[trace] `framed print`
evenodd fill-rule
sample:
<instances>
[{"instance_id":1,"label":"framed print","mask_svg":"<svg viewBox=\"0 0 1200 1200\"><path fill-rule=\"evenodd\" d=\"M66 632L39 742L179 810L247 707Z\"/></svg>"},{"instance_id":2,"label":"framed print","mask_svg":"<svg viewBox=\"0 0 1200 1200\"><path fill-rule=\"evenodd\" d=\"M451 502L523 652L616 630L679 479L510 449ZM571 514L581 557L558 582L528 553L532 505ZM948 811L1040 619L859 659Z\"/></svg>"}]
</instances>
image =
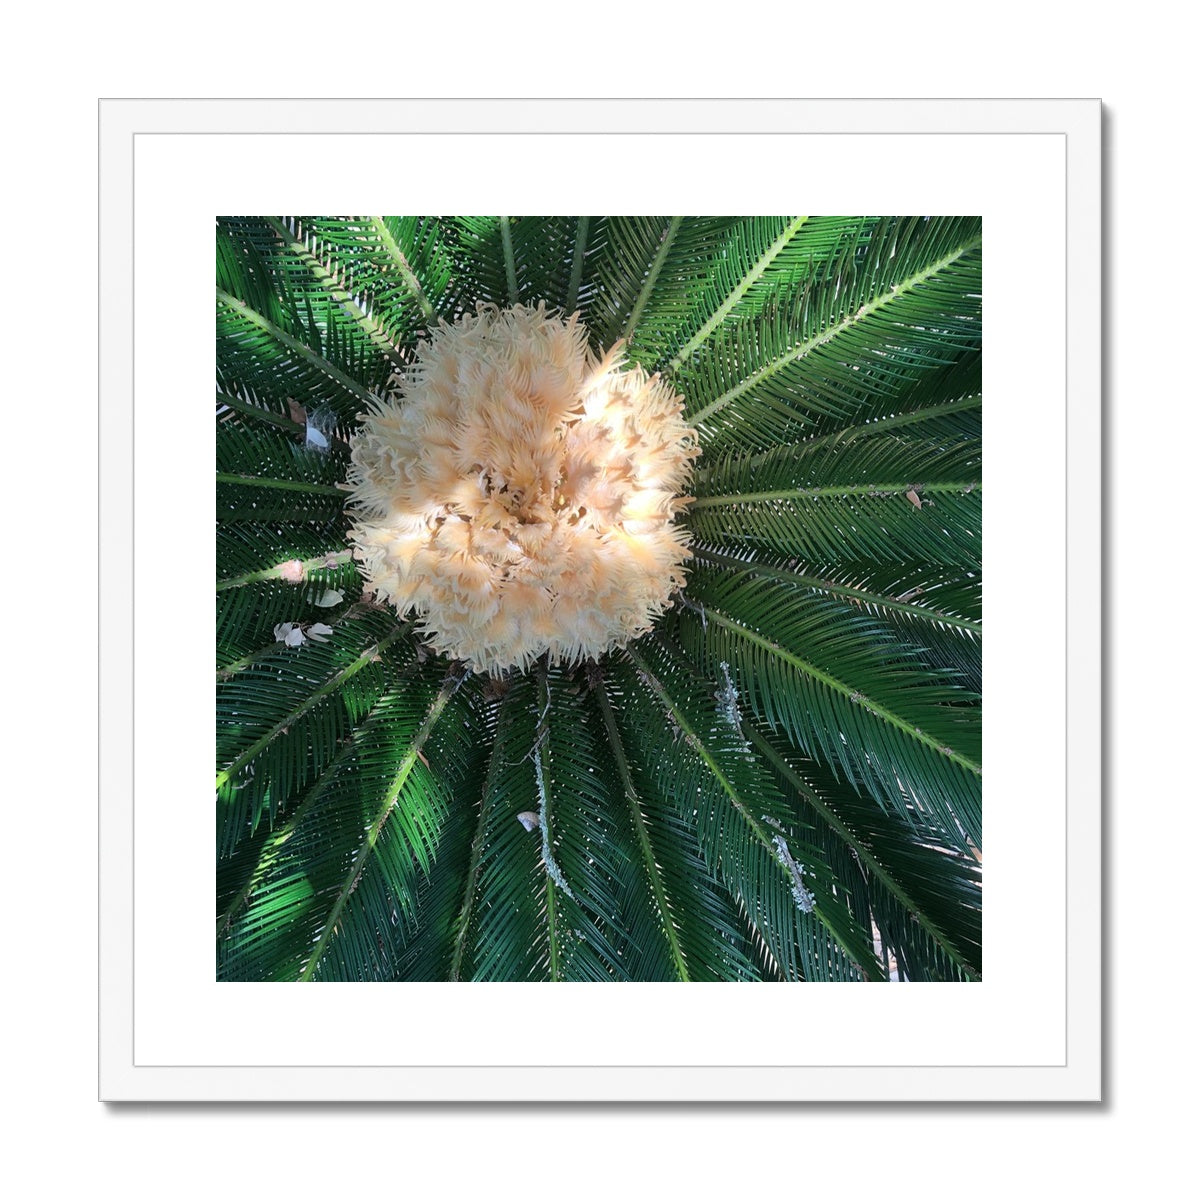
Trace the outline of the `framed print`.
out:
<instances>
[{"instance_id":1,"label":"framed print","mask_svg":"<svg viewBox=\"0 0 1200 1200\"><path fill-rule=\"evenodd\" d=\"M100 1095L103 1100L1081 1100L1100 1099L1100 213L1100 109L1097 101L196 101L103 101L100 108L102 652Z\"/></svg>"}]
</instances>

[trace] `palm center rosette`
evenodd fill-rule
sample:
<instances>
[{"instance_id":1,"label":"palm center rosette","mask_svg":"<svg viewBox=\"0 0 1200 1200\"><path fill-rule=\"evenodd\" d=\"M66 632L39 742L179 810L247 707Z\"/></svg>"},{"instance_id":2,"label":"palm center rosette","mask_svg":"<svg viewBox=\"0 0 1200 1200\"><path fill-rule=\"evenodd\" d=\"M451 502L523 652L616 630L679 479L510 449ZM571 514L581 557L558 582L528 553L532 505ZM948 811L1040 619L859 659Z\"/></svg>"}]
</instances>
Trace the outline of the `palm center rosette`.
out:
<instances>
[{"instance_id":1,"label":"palm center rosette","mask_svg":"<svg viewBox=\"0 0 1200 1200\"><path fill-rule=\"evenodd\" d=\"M669 384L637 367L623 369L620 343L601 357L588 350L587 331L578 320L520 306L504 310L484 306L434 331L401 384L401 394L365 416L353 443L351 472L354 552L371 588L402 615L415 611L432 647L481 671L523 670L544 653L551 662L575 662L600 655L645 633L683 584L689 534L673 520L690 501L684 494L699 445L683 418L683 401Z\"/></svg>"}]
</instances>

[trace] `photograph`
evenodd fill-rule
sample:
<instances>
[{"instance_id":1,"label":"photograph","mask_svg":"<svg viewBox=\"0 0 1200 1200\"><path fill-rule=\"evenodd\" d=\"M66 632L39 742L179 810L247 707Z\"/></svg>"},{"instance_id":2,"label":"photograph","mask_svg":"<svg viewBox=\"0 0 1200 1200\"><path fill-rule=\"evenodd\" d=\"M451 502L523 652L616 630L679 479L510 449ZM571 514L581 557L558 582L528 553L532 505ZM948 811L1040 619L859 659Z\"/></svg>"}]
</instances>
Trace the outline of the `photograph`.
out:
<instances>
[{"instance_id":1,"label":"photograph","mask_svg":"<svg viewBox=\"0 0 1200 1200\"><path fill-rule=\"evenodd\" d=\"M983 218L978 215L728 216L240 216L216 217L215 978L216 982L979 982L983 981Z\"/></svg>"}]
</instances>

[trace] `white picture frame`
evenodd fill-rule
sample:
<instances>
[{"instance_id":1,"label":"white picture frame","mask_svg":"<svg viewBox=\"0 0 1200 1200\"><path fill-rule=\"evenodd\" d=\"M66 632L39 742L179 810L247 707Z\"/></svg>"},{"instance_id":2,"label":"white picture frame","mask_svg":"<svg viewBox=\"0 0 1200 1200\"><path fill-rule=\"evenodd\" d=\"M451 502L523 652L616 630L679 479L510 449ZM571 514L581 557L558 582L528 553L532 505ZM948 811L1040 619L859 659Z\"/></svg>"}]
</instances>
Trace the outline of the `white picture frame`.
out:
<instances>
[{"instance_id":1,"label":"white picture frame","mask_svg":"<svg viewBox=\"0 0 1200 1200\"><path fill-rule=\"evenodd\" d=\"M108 1101L249 1100L576 1101L1101 1100L1100 411L1100 103L1096 100L391 101L109 100L100 104L100 1099ZM984 213L986 548L988 559L984 813L992 839L985 885L985 980L979 984L861 988L537 988L487 984L348 985L311 989L214 982L211 955L211 718L210 591L172 586L167 609L157 579L211 579L211 218L219 212L316 211L526 211L794 211L802 193L806 211ZM780 162L779 179L714 178L713 163L736 161L739 140ZM1040 270L1037 313L1015 303L1023 246ZM1041 732L1036 753L1011 760L1004 730L1033 720ZM1040 811L1038 842L1022 838L1022 813ZM1026 580L1038 576L1037 613Z\"/></svg>"}]
</instances>

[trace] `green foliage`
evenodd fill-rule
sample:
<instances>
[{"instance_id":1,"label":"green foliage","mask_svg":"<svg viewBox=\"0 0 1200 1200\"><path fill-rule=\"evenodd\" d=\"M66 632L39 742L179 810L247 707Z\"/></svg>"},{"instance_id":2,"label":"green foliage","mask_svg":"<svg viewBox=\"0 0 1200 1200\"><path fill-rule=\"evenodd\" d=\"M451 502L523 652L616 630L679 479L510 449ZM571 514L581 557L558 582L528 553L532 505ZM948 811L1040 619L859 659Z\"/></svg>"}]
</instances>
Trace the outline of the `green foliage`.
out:
<instances>
[{"instance_id":1,"label":"green foliage","mask_svg":"<svg viewBox=\"0 0 1200 1200\"><path fill-rule=\"evenodd\" d=\"M217 978L224 980L624 980L967 981L982 977L982 545L981 224L975 217L221 217L216 224L217 440ZM597 351L625 338L629 358L673 380L702 439L692 504L683 518L694 539L687 586L650 635L600 661L485 680L427 651L412 624L368 602L345 542L344 483L356 415L377 403L429 329L483 302L578 310ZM301 631L299 646L280 641L282 625Z\"/></svg>"}]
</instances>

